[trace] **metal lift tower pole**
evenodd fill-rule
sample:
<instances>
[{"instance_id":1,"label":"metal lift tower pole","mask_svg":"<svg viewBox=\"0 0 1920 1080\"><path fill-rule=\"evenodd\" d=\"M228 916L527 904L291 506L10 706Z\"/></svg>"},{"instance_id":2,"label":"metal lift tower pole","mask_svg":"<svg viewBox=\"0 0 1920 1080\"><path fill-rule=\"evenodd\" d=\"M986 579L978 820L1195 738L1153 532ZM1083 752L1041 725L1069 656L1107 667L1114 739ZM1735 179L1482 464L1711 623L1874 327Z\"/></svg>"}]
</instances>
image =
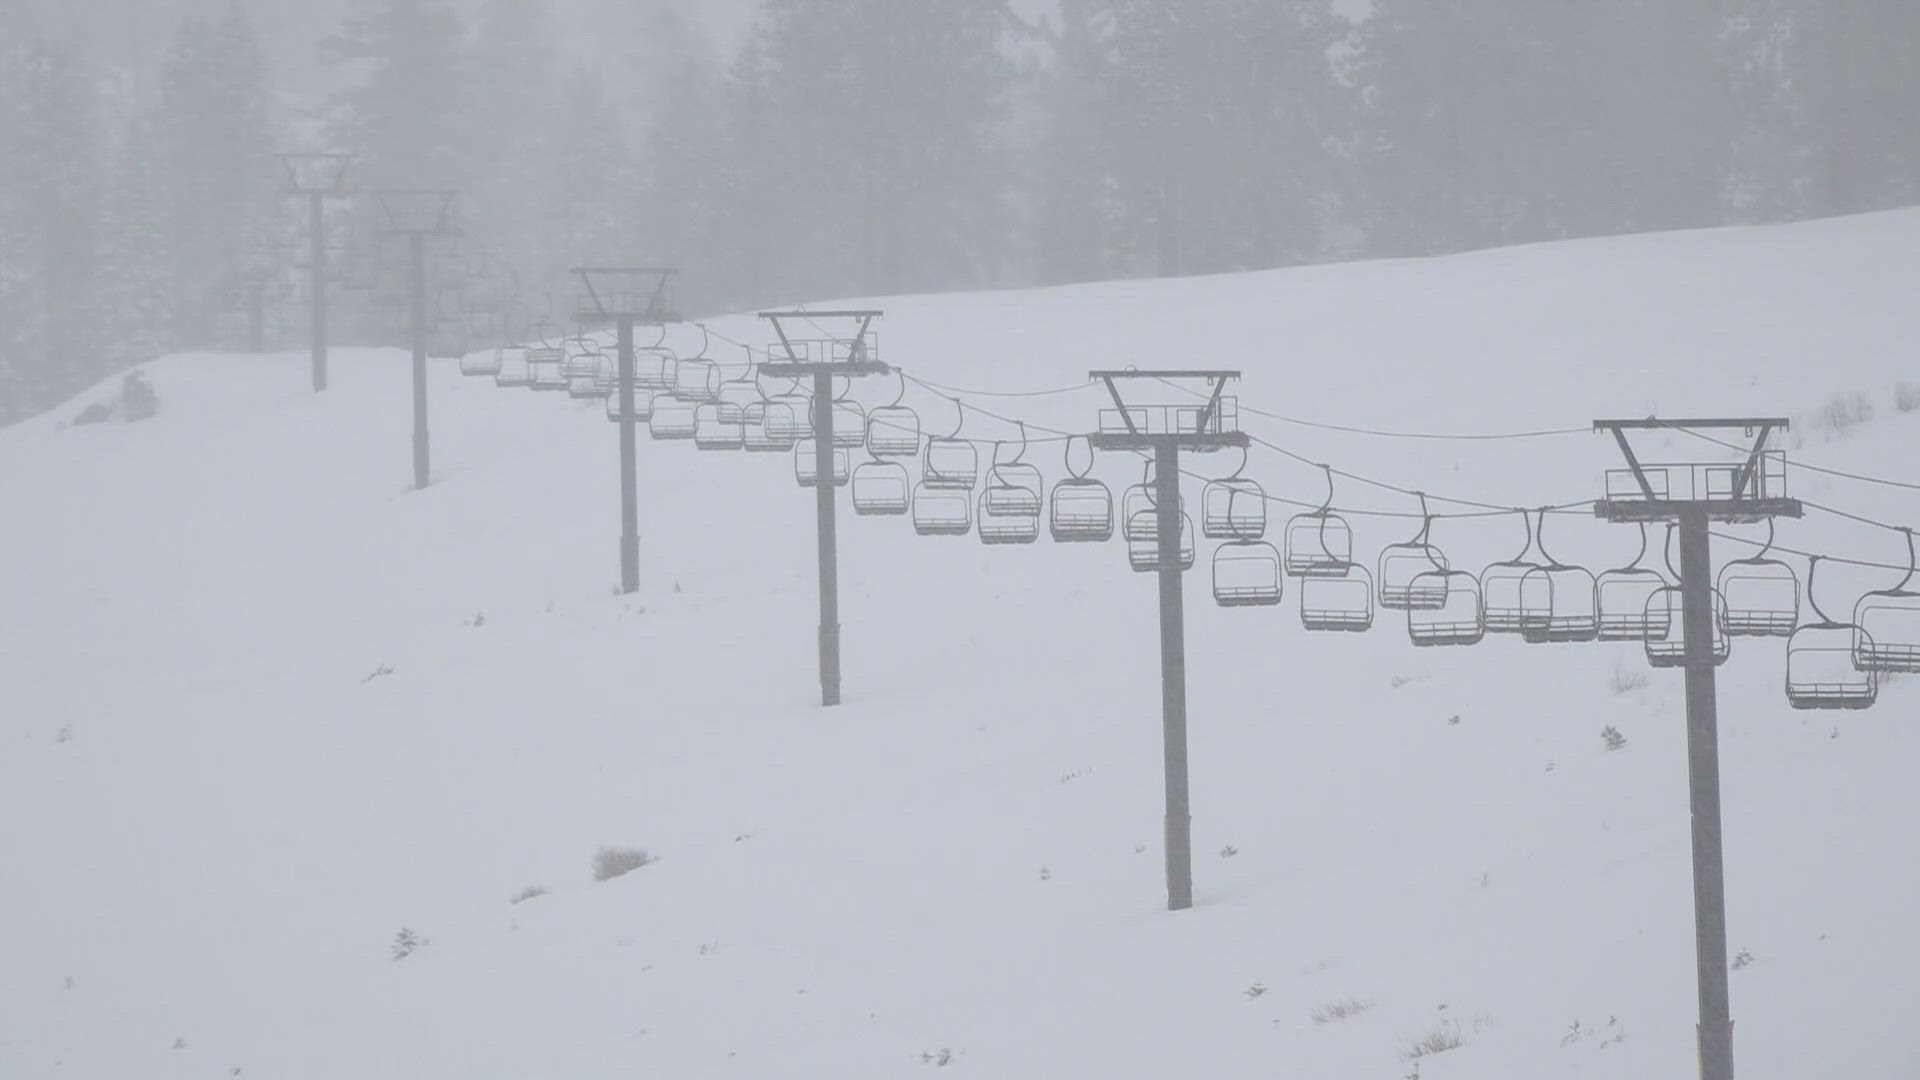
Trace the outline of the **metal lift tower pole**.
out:
<instances>
[{"instance_id":1,"label":"metal lift tower pole","mask_svg":"<svg viewBox=\"0 0 1920 1080\"><path fill-rule=\"evenodd\" d=\"M877 359L877 344L871 333L873 322L884 314L877 311L762 312L776 333L780 345L770 348L762 372L795 378L811 376L812 393L811 414L815 456L816 520L820 618L818 630L819 676L823 706L837 706L842 702L841 631L838 596L837 517L834 430L834 378L887 374L891 370ZM796 339L788 333L787 324L798 319L818 327L821 320L852 320L857 327L850 336L811 341Z\"/></svg>"},{"instance_id":2,"label":"metal lift tower pole","mask_svg":"<svg viewBox=\"0 0 1920 1080\"><path fill-rule=\"evenodd\" d=\"M1788 428L1784 418L1595 421L1594 430L1612 433L1629 467L1619 472L1619 491L1610 481L1608 498L1596 504L1596 515L1613 522L1638 523L1665 521L1678 523L1681 545L1681 588L1696 955L1699 1075L1702 1080L1733 1080L1733 1023L1731 1019L1720 782L1715 643L1716 614L1710 544L1712 521L1745 522L1803 515L1802 504L1776 490L1785 484L1769 476L1767 443L1774 430ZM1745 462L1727 466L1642 464L1628 440L1627 432L1650 429L1740 429L1757 434Z\"/></svg>"},{"instance_id":3,"label":"metal lift tower pole","mask_svg":"<svg viewBox=\"0 0 1920 1080\"><path fill-rule=\"evenodd\" d=\"M621 592L627 596L639 590L639 548L637 500L637 433L634 409L635 387L634 318L629 315L618 319L618 357L621 422L619 426L619 443L622 529L620 544Z\"/></svg>"},{"instance_id":4,"label":"metal lift tower pole","mask_svg":"<svg viewBox=\"0 0 1920 1080\"><path fill-rule=\"evenodd\" d=\"M411 324L413 414L413 435L412 439L414 482L416 490L428 487L430 471L430 441L428 418L425 234L416 232L409 235L410 254Z\"/></svg>"},{"instance_id":5,"label":"metal lift tower pole","mask_svg":"<svg viewBox=\"0 0 1920 1080\"><path fill-rule=\"evenodd\" d=\"M426 241L461 236L450 220L456 192L444 190L412 190L392 189L373 192L386 219L380 231L387 235L406 237L409 242L413 410L412 459L415 490L424 489L430 482L430 435L428 423Z\"/></svg>"},{"instance_id":6,"label":"metal lift tower pole","mask_svg":"<svg viewBox=\"0 0 1920 1080\"><path fill-rule=\"evenodd\" d=\"M1245 434L1228 429L1222 407L1225 384L1240 375L1232 371L1094 371L1089 377L1104 383L1118 409L1102 417L1100 431L1089 439L1094 448L1152 454L1154 469L1160 645L1162 677L1164 786L1165 790L1164 848L1168 910L1190 909L1193 902L1191 823L1188 757L1183 575L1181 556L1183 521L1180 493L1180 454L1183 449L1205 452L1249 444ZM1129 406L1119 388L1120 382L1133 379L1166 380L1204 378L1213 385L1212 395L1204 407Z\"/></svg>"},{"instance_id":7,"label":"metal lift tower pole","mask_svg":"<svg viewBox=\"0 0 1920 1080\"><path fill-rule=\"evenodd\" d=\"M820 620L819 627L819 673L823 706L838 706L841 702L840 624L839 619L837 560L837 514L833 435L834 421L832 373L821 371L814 374L812 407L815 444L817 539Z\"/></svg>"},{"instance_id":8,"label":"metal lift tower pole","mask_svg":"<svg viewBox=\"0 0 1920 1080\"><path fill-rule=\"evenodd\" d=\"M353 158L344 154L280 154L280 159L288 177L287 194L306 196L308 201L311 326L311 382L315 393L327 390L328 374L325 202L328 198L348 195L345 177Z\"/></svg>"},{"instance_id":9,"label":"metal lift tower pole","mask_svg":"<svg viewBox=\"0 0 1920 1080\"><path fill-rule=\"evenodd\" d=\"M613 324L617 332L618 368L620 484L621 488L620 589L627 596L639 590L639 553L637 475L637 445L634 329L640 323L662 327L681 318L675 310L672 287L678 268L630 266L626 267L584 267L573 269L582 287L575 317L582 326Z\"/></svg>"}]
</instances>

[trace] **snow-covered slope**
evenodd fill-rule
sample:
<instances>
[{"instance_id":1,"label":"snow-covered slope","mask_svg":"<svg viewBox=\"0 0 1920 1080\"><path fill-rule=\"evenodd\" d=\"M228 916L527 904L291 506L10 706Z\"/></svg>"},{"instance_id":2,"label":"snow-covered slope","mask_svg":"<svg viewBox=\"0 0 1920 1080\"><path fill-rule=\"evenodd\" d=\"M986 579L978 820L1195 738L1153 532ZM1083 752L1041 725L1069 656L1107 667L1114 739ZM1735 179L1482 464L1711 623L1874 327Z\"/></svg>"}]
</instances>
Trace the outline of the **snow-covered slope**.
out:
<instances>
[{"instance_id":1,"label":"snow-covered slope","mask_svg":"<svg viewBox=\"0 0 1920 1080\"><path fill-rule=\"evenodd\" d=\"M812 501L783 459L642 443L643 593L616 597L617 456L599 409L432 370L436 484L409 492L407 361L392 351L338 355L330 393L308 393L302 357L176 356L148 366L164 412L145 424L64 428L63 412L0 431L0 608L9 615L0 689L0 1077L494 1078L763 1077L1307 1077L1473 1080L1690 1075L1695 1011L1680 675L1616 692L1615 675L1645 669L1633 646L1413 648L1391 612L1367 636L1305 634L1293 607L1225 612L1207 601L1205 563L1188 581L1197 907L1164 912L1156 614L1152 581L1126 569L1123 545L986 549L976 539L922 540L903 522L841 518L848 705L815 707ZM973 390L1051 390L1122 364L1242 367L1245 405L1331 423L1455 433L1578 427L1600 415L1781 413L1811 419L1834 395L1868 394L1878 418L1846 432L1802 425L1806 461L1914 480L1920 421L1892 401L1920 326L1920 213L1897 213L1788 227L1651 236L1239 276L885 301L885 357L922 378ZM1832 719L1788 710L1778 644L1740 642L1721 679L1730 912L1740 1073L1759 1080L1920 1077L1907 1019L1916 1008L1915 684L1894 682L1875 711ZM1248 429L1313 461L1438 495L1527 507L1593 498L1618 452L1598 435L1505 442L1414 442L1329 432L1247 415ZM1871 560L1904 561L1898 536L1817 514L1782 527L1781 542ZM1799 473L1798 495L1890 520L1920 521L1916 494ZM1520 548L1518 517L1436 525L1435 542L1474 569ZM1632 557L1632 529L1556 517L1553 552L1604 567ZM1086 430L1099 393L971 402L1036 424ZM1326 494L1319 470L1257 449L1247 470L1275 494L1315 504ZM659 861L601 884L588 865L603 844L644 847ZM1406 512L1414 500L1342 481L1340 505ZM1412 522L1355 519L1363 551L1408 538ZM1835 573L1830 609L1899 575ZM967 434L1018 443L1018 429L970 409ZM951 427L953 406L913 388L928 429ZM1452 1030L1462 1047L1409 1061L1412 1043ZM716 331L760 343L756 320L730 317ZM403 926L426 943L400 962L389 951ZM1131 484L1139 463L1108 459L1100 475ZM1058 479L1059 445L1028 454ZM885 404L897 385L876 379L860 395Z\"/></svg>"}]
</instances>

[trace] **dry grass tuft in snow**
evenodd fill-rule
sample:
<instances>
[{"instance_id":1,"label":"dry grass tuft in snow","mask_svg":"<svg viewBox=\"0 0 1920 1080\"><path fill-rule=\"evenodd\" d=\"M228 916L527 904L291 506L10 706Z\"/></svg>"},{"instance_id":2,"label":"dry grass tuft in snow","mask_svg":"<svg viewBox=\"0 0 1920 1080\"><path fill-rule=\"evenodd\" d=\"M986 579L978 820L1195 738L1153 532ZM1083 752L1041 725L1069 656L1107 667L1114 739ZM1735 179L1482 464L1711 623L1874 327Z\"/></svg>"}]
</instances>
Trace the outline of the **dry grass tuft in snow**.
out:
<instances>
[{"instance_id":1,"label":"dry grass tuft in snow","mask_svg":"<svg viewBox=\"0 0 1920 1080\"><path fill-rule=\"evenodd\" d=\"M548 894L548 890L542 885L534 884L526 887L512 897L509 902L514 905Z\"/></svg>"},{"instance_id":2,"label":"dry grass tuft in snow","mask_svg":"<svg viewBox=\"0 0 1920 1080\"><path fill-rule=\"evenodd\" d=\"M1826 441L1843 438L1852 433L1853 429L1871 420L1875 413L1870 397L1866 393L1839 394L1827 401L1813 419L1812 426L1823 434Z\"/></svg>"},{"instance_id":3,"label":"dry grass tuft in snow","mask_svg":"<svg viewBox=\"0 0 1920 1080\"><path fill-rule=\"evenodd\" d=\"M1648 676L1644 671L1632 670L1616 665L1609 681L1609 688L1614 696L1618 696L1645 688L1648 684Z\"/></svg>"},{"instance_id":4,"label":"dry grass tuft in snow","mask_svg":"<svg viewBox=\"0 0 1920 1080\"><path fill-rule=\"evenodd\" d=\"M1465 1045L1465 1038L1457 1025L1450 1021L1404 1044L1400 1052L1403 1059L1412 1060L1460 1048Z\"/></svg>"},{"instance_id":5,"label":"dry grass tuft in snow","mask_svg":"<svg viewBox=\"0 0 1920 1080\"><path fill-rule=\"evenodd\" d=\"M643 867L657 860L643 849L631 848L603 847L594 856L592 866L595 881L602 882L621 876Z\"/></svg>"},{"instance_id":6,"label":"dry grass tuft in snow","mask_svg":"<svg viewBox=\"0 0 1920 1080\"><path fill-rule=\"evenodd\" d=\"M1321 1026L1346 1019L1365 1012L1373 1008L1373 1002L1351 998L1315 1007L1309 1015L1314 1023Z\"/></svg>"}]
</instances>

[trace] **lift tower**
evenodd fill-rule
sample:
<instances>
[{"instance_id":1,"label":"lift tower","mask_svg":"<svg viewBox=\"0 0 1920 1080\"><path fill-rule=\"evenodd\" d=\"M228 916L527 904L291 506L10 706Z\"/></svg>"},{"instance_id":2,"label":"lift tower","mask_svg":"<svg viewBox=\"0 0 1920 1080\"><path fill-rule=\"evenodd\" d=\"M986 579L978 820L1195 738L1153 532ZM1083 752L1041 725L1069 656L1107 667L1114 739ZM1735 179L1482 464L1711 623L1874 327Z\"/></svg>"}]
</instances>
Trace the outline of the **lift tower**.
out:
<instances>
[{"instance_id":1,"label":"lift tower","mask_svg":"<svg viewBox=\"0 0 1920 1080\"><path fill-rule=\"evenodd\" d=\"M760 317L771 323L779 345L770 347L761 371L768 376L796 378L812 376L812 432L814 440L820 607L819 664L823 706L835 706L841 703L840 629L838 595L834 402L834 379L888 374L891 369L879 360L878 340L872 324L885 313L876 310L763 312ZM803 320L823 337L801 338L789 333L789 328ZM852 333L835 335L821 328L822 321L853 324Z\"/></svg>"},{"instance_id":2,"label":"lift tower","mask_svg":"<svg viewBox=\"0 0 1920 1080\"><path fill-rule=\"evenodd\" d=\"M1596 504L1596 516L1615 523L1677 522L1681 542L1680 591L1687 719L1699 1022L1697 1030L1700 1080L1734 1080L1730 1007L1717 723L1716 665L1725 657L1714 646L1726 633L1715 596L1710 544L1712 522L1745 523L1803 516L1802 503L1785 495L1785 453L1767 448L1774 431L1786 431L1790 422L1780 418L1599 420L1592 427L1614 436L1628 467L1607 472L1606 497ZM1629 439L1629 432L1739 429L1753 440L1743 459L1728 463L1642 463Z\"/></svg>"},{"instance_id":3,"label":"lift tower","mask_svg":"<svg viewBox=\"0 0 1920 1080\"><path fill-rule=\"evenodd\" d=\"M618 352L619 440L620 449L622 530L620 543L621 591L630 595L639 589L638 552L634 328L640 324L661 327L680 320L674 304L672 286L679 270L665 267L575 268L582 287L575 318L582 326L611 324L617 327Z\"/></svg>"},{"instance_id":4,"label":"lift tower","mask_svg":"<svg viewBox=\"0 0 1920 1080\"><path fill-rule=\"evenodd\" d=\"M427 300L426 243L431 239L447 239L463 235L453 222L453 207L458 194L452 190L390 189L373 191L382 219L375 231L382 235L405 237L409 241L413 404L413 462L415 490L424 489L430 480L430 444L428 424L426 367L427 353Z\"/></svg>"},{"instance_id":5,"label":"lift tower","mask_svg":"<svg viewBox=\"0 0 1920 1080\"><path fill-rule=\"evenodd\" d=\"M354 155L333 153L284 153L278 155L287 177L286 194L308 199L310 253L306 268L310 273L311 339L311 378L314 392L323 392L327 387L327 254L325 212L326 199L350 195L346 177Z\"/></svg>"},{"instance_id":6,"label":"lift tower","mask_svg":"<svg viewBox=\"0 0 1920 1080\"><path fill-rule=\"evenodd\" d=\"M1154 469L1154 507L1157 538L1165 785L1165 858L1169 911L1192 907L1191 825L1188 776L1182 544L1183 518L1180 491L1180 451L1206 453L1249 446L1248 436L1238 430L1237 398L1222 396L1227 382L1240 378L1238 371L1213 370L1091 371L1090 379L1103 383L1117 408L1100 412L1098 431L1089 439L1095 449L1150 454ZM1160 388L1198 379L1212 388L1202 404L1134 403L1122 390L1143 380Z\"/></svg>"}]
</instances>

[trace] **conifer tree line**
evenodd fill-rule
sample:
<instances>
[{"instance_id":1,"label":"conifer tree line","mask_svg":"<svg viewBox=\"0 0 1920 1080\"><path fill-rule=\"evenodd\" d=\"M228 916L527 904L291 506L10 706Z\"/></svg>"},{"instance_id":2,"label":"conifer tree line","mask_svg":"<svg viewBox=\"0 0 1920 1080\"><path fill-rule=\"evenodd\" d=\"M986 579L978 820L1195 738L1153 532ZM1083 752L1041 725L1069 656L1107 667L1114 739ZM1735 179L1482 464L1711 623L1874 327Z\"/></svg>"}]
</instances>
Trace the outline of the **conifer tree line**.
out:
<instances>
[{"instance_id":1,"label":"conifer tree line","mask_svg":"<svg viewBox=\"0 0 1920 1080\"><path fill-rule=\"evenodd\" d=\"M573 264L663 263L687 268L682 305L695 313L839 297L1233 271L1348 258L1437 254L1506 243L1860 212L1920 202L1920 4L1883 0L755 0L747 32L721 43L700 16L705 0L149 0L77 5L21 0L0 6L0 422L47 407L96 379L171 349L296 349L304 335L304 213L283 195L278 149L351 150L361 187L458 187L467 237L436 260L435 321L449 325L517 290L524 319L547 312ZM341 342L397 342L395 298L345 287L394 274L364 204L341 202L328 217L328 245L340 267ZM563 294L551 309L560 332L571 309Z\"/></svg>"}]
</instances>

